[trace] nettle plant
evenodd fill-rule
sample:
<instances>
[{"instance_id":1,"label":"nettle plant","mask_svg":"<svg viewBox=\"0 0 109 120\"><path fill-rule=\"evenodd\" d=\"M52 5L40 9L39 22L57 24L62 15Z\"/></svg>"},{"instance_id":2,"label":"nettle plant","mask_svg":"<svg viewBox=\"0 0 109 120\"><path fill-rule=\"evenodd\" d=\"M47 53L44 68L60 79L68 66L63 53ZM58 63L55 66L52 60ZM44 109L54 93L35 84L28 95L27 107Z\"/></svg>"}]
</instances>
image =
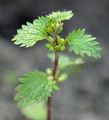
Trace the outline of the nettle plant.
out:
<instances>
[{"instance_id":1,"label":"nettle plant","mask_svg":"<svg viewBox=\"0 0 109 120\"><path fill-rule=\"evenodd\" d=\"M58 83L63 81L67 78L67 74L60 72L64 68L69 65L74 64L73 60L64 55L61 56L60 53L65 50L68 45L70 51L73 52L78 55L82 56L82 57L86 55L90 57L99 58L101 49L99 46L99 44L96 40L96 38L91 35L87 34L84 29L80 29L74 30L67 35L66 38L62 38L60 35L63 29L63 22L72 18L73 14L72 11L58 11L56 12L52 12L51 14L44 16L39 17L32 22L34 23L27 22L26 25L22 25L22 28L17 31L17 33L12 40L16 45L20 45L20 47L31 47L37 43L38 41L47 40L48 43L45 45L49 52L53 52L49 56L52 61L54 64L52 69L48 68L46 72L35 70L29 72L22 77L20 79L20 84L16 87L17 94L15 98L17 100L18 104L20 107L24 107L31 104L36 102L37 103L43 101L48 101L48 115L47 120L51 120L51 93L55 90L59 91L59 87L57 85Z\"/></svg>"}]
</instances>

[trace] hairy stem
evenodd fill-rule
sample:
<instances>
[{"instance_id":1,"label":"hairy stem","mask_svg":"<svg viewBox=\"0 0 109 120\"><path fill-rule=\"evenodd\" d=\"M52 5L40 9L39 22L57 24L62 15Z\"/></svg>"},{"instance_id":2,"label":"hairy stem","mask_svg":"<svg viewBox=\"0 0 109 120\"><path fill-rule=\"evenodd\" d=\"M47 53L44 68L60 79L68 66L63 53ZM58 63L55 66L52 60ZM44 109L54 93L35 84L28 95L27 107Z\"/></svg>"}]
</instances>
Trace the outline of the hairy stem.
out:
<instances>
[{"instance_id":1,"label":"hairy stem","mask_svg":"<svg viewBox=\"0 0 109 120\"><path fill-rule=\"evenodd\" d=\"M58 66L59 54L56 50L55 52L55 57L53 70L52 75L53 76L53 80L55 80L55 76L57 71Z\"/></svg>"},{"instance_id":2,"label":"hairy stem","mask_svg":"<svg viewBox=\"0 0 109 120\"><path fill-rule=\"evenodd\" d=\"M55 78L58 66L59 57L59 53L56 49L54 53L55 55L55 56L53 68L52 72L53 80L55 80ZM51 101L52 97L48 97L48 111L47 120L51 120ZM58 45L58 40L57 35L58 34L54 35L54 45Z\"/></svg>"}]
</instances>

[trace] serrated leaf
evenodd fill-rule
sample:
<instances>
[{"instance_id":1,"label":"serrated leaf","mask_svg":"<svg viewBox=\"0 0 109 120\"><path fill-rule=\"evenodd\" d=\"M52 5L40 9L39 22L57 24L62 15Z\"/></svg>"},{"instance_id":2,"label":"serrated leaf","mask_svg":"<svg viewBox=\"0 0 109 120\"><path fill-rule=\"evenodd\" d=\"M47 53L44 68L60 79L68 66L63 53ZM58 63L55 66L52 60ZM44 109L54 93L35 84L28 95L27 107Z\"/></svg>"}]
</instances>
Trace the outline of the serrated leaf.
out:
<instances>
[{"instance_id":1,"label":"serrated leaf","mask_svg":"<svg viewBox=\"0 0 109 120\"><path fill-rule=\"evenodd\" d=\"M48 96L50 96L53 89L54 85L53 81L48 79L46 74L43 72L36 71L32 71L28 73L21 78L20 79L20 83L21 81L20 85L18 85L17 89L16 87L17 94L15 98L17 100L18 104L20 107L24 107L33 103L38 102L36 103L47 100L48 98Z\"/></svg>"},{"instance_id":2,"label":"serrated leaf","mask_svg":"<svg viewBox=\"0 0 109 120\"><path fill-rule=\"evenodd\" d=\"M83 64L84 63L83 59L79 58L73 59L70 57L66 55L62 55L62 53L59 58L59 67L60 69L64 69L66 67L70 65L76 65ZM48 54L48 56L53 63L55 56L54 58L54 54Z\"/></svg>"},{"instance_id":3,"label":"serrated leaf","mask_svg":"<svg viewBox=\"0 0 109 120\"><path fill-rule=\"evenodd\" d=\"M66 11L60 12L62 11L58 11L56 12L52 12L51 15L50 13L48 17L53 20L53 19L57 22L61 22L62 21L71 19L71 18L73 15L72 11Z\"/></svg>"},{"instance_id":4,"label":"serrated leaf","mask_svg":"<svg viewBox=\"0 0 109 120\"><path fill-rule=\"evenodd\" d=\"M47 16L43 16L38 18L39 19L34 20L33 23L27 22L26 25L22 25L21 29L19 29L18 28L17 33L12 40L15 43L13 44L20 45L20 47L30 47L32 46L37 42L47 38L47 36L50 30L51 31L54 24L55 26L55 24L64 20L66 20L70 19L73 15L72 11L65 11L61 12L59 11L57 12L53 12Z\"/></svg>"},{"instance_id":5,"label":"serrated leaf","mask_svg":"<svg viewBox=\"0 0 109 120\"><path fill-rule=\"evenodd\" d=\"M79 28L79 30L75 30L70 33L69 34L66 39L67 40L69 45L70 45L70 51L74 51L75 53L80 55L82 56L86 55L91 56L95 58L96 58L100 57L100 53L101 49L98 42L97 43L96 38L91 35L85 33L85 29L80 30Z\"/></svg>"},{"instance_id":6,"label":"serrated leaf","mask_svg":"<svg viewBox=\"0 0 109 120\"><path fill-rule=\"evenodd\" d=\"M33 21L33 23L31 23L27 22L27 25L22 25L22 28L17 31L17 33L12 40L13 42L14 40L14 44L19 45L21 46L19 47L29 47L33 46L36 42L41 40L46 39L47 36L46 27L49 21L49 18L45 17L39 17L39 18Z\"/></svg>"}]
</instances>

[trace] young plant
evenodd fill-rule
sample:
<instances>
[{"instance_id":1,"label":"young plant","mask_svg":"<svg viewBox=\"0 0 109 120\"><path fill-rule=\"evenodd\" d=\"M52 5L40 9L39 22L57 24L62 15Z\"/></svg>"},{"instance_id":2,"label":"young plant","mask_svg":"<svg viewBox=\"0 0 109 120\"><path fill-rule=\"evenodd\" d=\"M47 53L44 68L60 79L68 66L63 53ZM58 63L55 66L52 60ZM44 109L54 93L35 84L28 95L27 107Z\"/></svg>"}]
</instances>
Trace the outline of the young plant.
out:
<instances>
[{"instance_id":1,"label":"young plant","mask_svg":"<svg viewBox=\"0 0 109 120\"><path fill-rule=\"evenodd\" d=\"M39 17L32 22L34 23L27 22L26 25L22 25L22 28L17 31L17 33L12 40L16 45L20 45L20 47L31 47L37 43L38 41L47 40L48 43L45 45L48 50L54 54L52 54L48 55L54 64L52 69L49 68L44 72L36 70L31 71L26 74L21 78L20 79L20 85L18 85L16 89L17 93L16 97L14 98L17 100L18 104L20 107L24 107L31 104L36 102L36 103L44 101L48 101L48 113L47 120L51 120L51 95L54 89L55 90L59 90L59 88L57 85L58 83L63 81L68 78L66 73L62 73L62 70L67 66L75 63L76 62L69 58L64 55L61 56L60 53L65 50L67 46L69 46L69 50L74 53L81 56L85 56L86 55L90 57L99 58L101 49L99 46L99 44L96 40L96 38L91 35L87 34L84 29L80 29L74 30L67 35L66 38L62 38L60 35L63 29L63 22L66 20L70 20L73 15L72 11L58 11L56 12L52 12L51 14L44 16ZM81 59L78 60L81 61Z\"/></svg>"}]
</instances>

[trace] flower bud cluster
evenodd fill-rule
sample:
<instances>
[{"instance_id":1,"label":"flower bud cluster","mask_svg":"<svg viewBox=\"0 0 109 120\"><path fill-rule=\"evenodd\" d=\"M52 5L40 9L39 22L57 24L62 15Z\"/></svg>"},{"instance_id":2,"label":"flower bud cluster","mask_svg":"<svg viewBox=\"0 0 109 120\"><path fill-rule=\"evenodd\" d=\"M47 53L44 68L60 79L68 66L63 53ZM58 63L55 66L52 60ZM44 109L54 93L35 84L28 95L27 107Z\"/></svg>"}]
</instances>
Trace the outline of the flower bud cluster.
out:
<instances>
[{"instance_id":1,"label":"flower bud cluster","mask_svg":"<svg viewBox=\"0 0 109 120\"><path fill-rule=\"evenodd\" d=\"M67 42L62 38L58 36L57 43L55 46L54 41L52 37L50 35L48 38L49 41L50 42L45 45L47 49L51 52L57 51L60 52L64 50L67 44Z\"/></svg>"}]
</instances>

